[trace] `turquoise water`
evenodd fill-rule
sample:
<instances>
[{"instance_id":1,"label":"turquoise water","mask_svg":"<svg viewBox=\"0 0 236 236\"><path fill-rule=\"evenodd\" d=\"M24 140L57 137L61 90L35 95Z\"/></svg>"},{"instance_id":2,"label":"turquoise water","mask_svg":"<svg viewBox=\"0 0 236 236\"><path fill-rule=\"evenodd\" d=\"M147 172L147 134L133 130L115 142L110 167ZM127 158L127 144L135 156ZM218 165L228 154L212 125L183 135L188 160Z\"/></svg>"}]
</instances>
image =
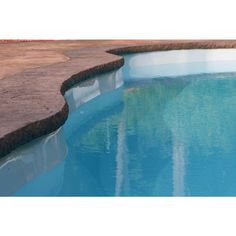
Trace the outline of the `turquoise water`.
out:
<instances>
[{"instance_id":1,"label":"turquoise water","mask_svg":"<svg viewBox=\"0 0 236 236\"><path fill-rule=\"evenodd\" d=\"M65 96L70 108L69 117L64 126L57 131L21 147L0 161L0 195L31 196L236 196L236 73L224 73L200 74L171 77L160 77L149 79L145 78L136 80L129 77L123 80L122 74L118 71L96 77L80 84L68 91Z\"/></svg>"},{"instance_id":2,"label":"turquoise water","mask_svg":"<svg viewBox=\"0 0 236 236\"><path fill-rule=\"evenodd\" d=\"M129 83L94 98L89 102L83 104L72 112L68 120L60 132L65 139L66 152L65 158L15 191L14 195L48 195L71 196L180 196L188 195L197 196L236 196L236 74L203 74L173 78L161 78L133 83Z\"/></svg>"}]
</instances>

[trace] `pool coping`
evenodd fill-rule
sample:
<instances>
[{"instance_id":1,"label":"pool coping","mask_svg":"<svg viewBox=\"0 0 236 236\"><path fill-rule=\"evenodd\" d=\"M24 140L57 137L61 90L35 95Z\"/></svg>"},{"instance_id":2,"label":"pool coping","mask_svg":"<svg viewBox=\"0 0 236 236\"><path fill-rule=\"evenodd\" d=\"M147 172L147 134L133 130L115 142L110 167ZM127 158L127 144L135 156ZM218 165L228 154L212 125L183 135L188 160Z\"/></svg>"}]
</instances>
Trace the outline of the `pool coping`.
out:
<instances>
[{"instance_id":1,"label":"pool coping","mask_svg":"<svg viewBox=\"0 0 236 236\"><path fill-rule=\"evenodd\" d=\"M67 58L66 60L35 67L35 66L30 67L19 72L14 73L0 80L1 113L0 120L1 125L0 134L0 157L3 157L19 146L39 137L50 133L56 130L63 125L68 116L68 106L63 96L66 91L78 83L99 74L111 71L120 68L124 64L124 60L121 54L144 52L187 49L203 49L226 48L236 48L236 40L161 40L157 41L143 40L139 41L135 40L124 41L120 40L108 41L71 41L56 41L48 43L49 47L44 47L47 42L26 42L0 43L0 50L2 46L6 50L16 50L19 46L24 52L43 47L42 52L49 52L53 55L59 53ZM3 60L10 56L6 52L6 56L1 57ZM61 48L57 48L59 44Z\"/></svg>"}]
</instances>

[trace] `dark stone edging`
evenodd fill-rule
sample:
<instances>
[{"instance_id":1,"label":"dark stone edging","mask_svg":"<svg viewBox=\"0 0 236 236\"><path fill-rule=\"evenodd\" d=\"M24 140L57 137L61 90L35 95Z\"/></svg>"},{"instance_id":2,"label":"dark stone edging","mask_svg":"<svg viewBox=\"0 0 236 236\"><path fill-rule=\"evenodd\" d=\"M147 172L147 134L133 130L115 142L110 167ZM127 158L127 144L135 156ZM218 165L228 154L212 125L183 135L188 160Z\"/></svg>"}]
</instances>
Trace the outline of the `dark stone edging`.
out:
<instances>
[{"instance_id":1,"label":"dark stone edging","mask_svg":"<svg viewBox=\"0 0 236 236\"><path fill-rule=\"evenodd\" d=\"M63 108L55 114L45 119L36 121L13 132L8 134L2 138L0 138L0 157L3 157L8 154L13 150L22 145L32 140L41 136L46 135L58 129L64 124L67 119L69 111L68 105L65 100ZM114 70L119 68L123 66L124 62L124 58L122 58L115 61L105 64L97 66L74 75L68 79L64 81L61 87L61 93L63 96L65 92L76 84L80 82L90 78L96 75Z\"/></svg>"},{"instance_id":2,"label":"dark stone edging","mask_svg":"<svg viewBox=\"0 0 236 236\"><path fill-rule=\"evenodd\" d=\"M78 83L88 79L96 75L98 75L104 73L109 72L113 70L118 69L124 65L124 59L122 58L115 61L105 64L99 65L90 69L82 71L79 73L74 75L68 79L64 81L61 87L61 92L63 96L65 92Z\"/></svg>"}]
</instances>

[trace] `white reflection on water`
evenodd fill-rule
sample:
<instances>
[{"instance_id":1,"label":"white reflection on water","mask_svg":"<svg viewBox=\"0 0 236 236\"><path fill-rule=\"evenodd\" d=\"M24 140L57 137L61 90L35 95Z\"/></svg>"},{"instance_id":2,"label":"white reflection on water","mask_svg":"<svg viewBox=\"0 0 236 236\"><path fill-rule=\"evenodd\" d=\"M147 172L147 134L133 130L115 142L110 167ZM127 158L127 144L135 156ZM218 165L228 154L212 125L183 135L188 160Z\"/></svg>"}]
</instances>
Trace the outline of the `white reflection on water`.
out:
<instances>
[{"instance_id":1,"label":"white reflection on water","mask_svg":"<svg viewBox=\"0 0 236 236\"><path fill-rule=\"evenodd\" d=\"M174 133L173 135L173 145L172 149L173 155L172 153L173 167L173 196L184 196L185 194L185 178L185 168L184 145L180 142L182 141L178 139Z\"/></svg>"},{"instance_id":2,"label":"white reflection on water","mask_svg":"<svg viewBox=\"0 0 236 236\"><path fill-rule=\"evenodd\" d=\"M124 194L127 195L129 190L129 184L128 165L128 155L126 155L127 151L126 141L125 134L126 136L125 125L124 115L122 114L120 122L118 129L117 149L116 160L116 175L115 192L115 196L120 196L122 193L122 189L124 190Z\"/></svg>"}]
</instances>

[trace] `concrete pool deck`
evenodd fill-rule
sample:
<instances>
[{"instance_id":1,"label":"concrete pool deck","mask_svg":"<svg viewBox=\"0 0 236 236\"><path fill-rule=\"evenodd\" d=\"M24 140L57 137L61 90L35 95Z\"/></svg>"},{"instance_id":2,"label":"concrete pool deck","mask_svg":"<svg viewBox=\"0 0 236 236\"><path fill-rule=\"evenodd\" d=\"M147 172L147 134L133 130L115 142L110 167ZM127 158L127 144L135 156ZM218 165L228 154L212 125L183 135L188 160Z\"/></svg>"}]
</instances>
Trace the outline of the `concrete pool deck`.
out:
<instances>
[{"instance_id":1,"label":"concrete pool deck","mask_svg":"<svg viewBox=\"0 0 236 236\"><path fill-rule=\"evenodd\" d=\"M68 40L66 41L40 41L30 42L0 41L0 97L1 101L0 106L1 113L0 118L0 157L4 156L19 146L36 138L49 133L57 129L64 124L68 114L68 107L63 96L64 92L75 84L94 75L116 69L122 66L124 62L123 58L118 54L129 53L176 49L219 48L236 48L236 40L185 40L164 40L160 41L140 40L95 40L91 41L87 40L81 41Z\"/></svg>"}]
</instances>

